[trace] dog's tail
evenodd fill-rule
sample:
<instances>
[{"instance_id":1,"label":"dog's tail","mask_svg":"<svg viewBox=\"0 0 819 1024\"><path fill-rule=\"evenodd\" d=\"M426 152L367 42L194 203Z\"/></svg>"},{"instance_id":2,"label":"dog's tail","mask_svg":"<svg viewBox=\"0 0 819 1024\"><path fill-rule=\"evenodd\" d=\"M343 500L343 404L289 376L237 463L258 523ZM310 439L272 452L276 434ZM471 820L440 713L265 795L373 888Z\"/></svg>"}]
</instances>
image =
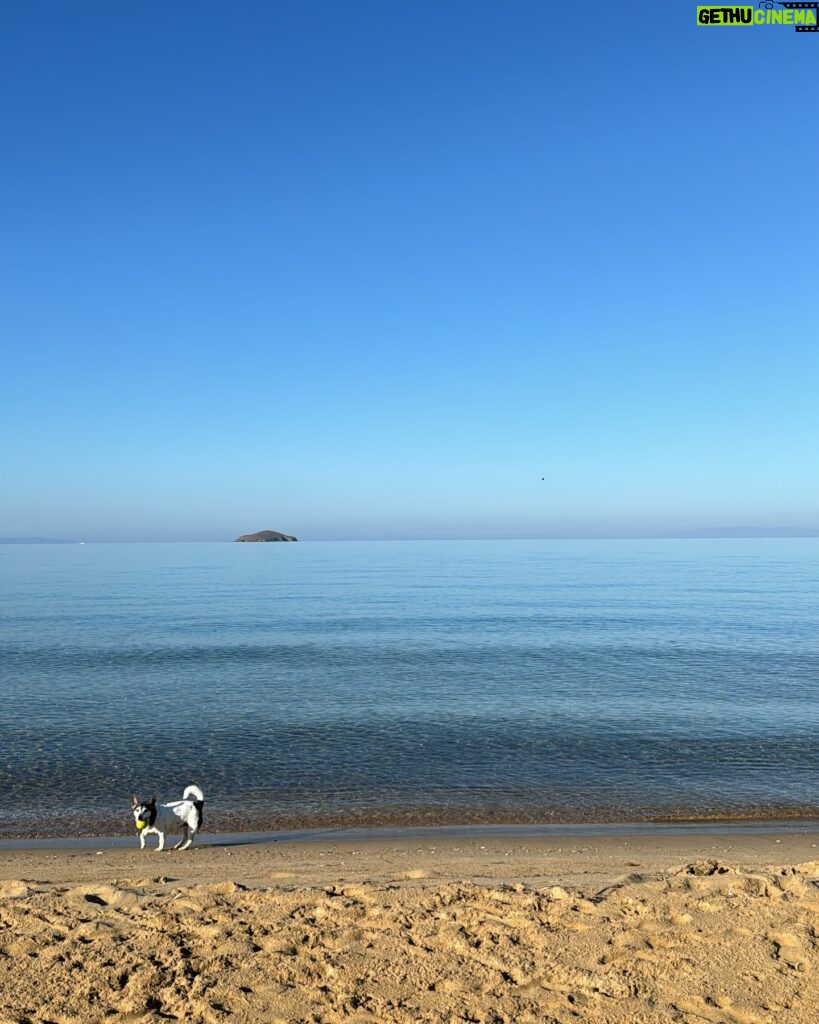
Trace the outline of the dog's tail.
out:
<instances>
[{"instance_id":1,"label":"dog's tail","mask_svg":"<svg viewBox=\"0 0 819 1024\"><path fill-rule=\"evenodd\" d=\"M203 815L204 795L201 789L197 785L193 784L184 789L183 799L191 799L197 811L197 831L202 828L203 820Z\"/></svg>"}]
</instances>

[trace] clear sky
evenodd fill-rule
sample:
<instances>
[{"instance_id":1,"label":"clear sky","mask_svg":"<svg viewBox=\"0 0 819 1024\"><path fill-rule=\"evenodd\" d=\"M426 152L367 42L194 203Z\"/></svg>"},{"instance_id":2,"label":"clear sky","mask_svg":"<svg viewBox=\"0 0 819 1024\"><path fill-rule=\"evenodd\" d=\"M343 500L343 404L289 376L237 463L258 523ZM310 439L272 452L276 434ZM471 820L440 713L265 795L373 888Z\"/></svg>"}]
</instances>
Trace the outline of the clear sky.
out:
<instances>
[{"instance_id":1,"label":"clear sky","mask_svg":"<svg viewBox=\"0 0 819 1024\"><path fill-rule=\"evenodd\" d=\"M819 527L819 258L818 36L783 28L697 28L694 1L500 0L192 0L121 2L28 0L4 4L0 13L0 122L2 126L2 426L0 536L45 535L91 540L224 539L267 527L311 538L640 534L736 525Z\"/></svg>"}]
</instances>

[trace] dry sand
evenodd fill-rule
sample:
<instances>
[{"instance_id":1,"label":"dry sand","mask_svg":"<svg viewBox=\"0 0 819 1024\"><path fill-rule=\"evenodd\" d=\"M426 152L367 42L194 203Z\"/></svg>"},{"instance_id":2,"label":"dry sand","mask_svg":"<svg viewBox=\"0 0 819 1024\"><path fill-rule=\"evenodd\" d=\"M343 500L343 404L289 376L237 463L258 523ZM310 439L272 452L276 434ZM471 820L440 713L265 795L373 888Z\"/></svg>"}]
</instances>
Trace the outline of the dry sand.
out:
<instances>
[{"instance_id":1,"label":"dry sand","mask_svg":"<svg viewBox=\"0 0 819 1024\"><path fill-rule=\"evenodd\" d=\"M0 852L0 1022L90 1022L337 1022L485 1022L625 1024L753 1024L818 1024L819 1013L819 834L787 835L497 839L424 837L401 841L289 842L241 846L202 845L184 854L134 850L17 850Z\"/></svg>"}]
</instances>

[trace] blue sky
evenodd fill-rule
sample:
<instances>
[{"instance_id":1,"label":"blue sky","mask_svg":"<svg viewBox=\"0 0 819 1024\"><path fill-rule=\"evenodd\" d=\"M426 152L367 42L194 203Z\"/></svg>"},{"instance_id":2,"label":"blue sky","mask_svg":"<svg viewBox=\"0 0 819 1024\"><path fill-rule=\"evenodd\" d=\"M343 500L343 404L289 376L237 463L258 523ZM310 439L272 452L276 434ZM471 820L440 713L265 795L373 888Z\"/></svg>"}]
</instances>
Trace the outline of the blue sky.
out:
<instances>
[{"instance_id":1,"label":"blue sky","mask_svg":"<svg viewBox=\"0 0 819 1024\"><path fill-rule=\"evenodd\" d=\"M48 534L93 540L222 539L265 527L317 538L650 534L730 525L819 527L817 373L819 369L817 139L814 110L819 80L819 37L785 28L697 28L694 3L426 0L71 3L5 4L0 15L0 94L5 152L2 197L2 426L0 536Z\"/></svg>"}]
</instances>

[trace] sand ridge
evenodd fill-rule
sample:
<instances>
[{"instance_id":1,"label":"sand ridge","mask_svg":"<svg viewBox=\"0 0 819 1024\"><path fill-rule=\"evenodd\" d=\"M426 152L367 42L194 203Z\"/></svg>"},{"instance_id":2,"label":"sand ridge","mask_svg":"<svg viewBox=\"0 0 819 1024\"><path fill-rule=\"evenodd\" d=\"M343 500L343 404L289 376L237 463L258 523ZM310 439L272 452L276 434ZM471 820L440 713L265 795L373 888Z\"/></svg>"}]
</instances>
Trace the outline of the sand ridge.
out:
<instances>
[{"instance_id":1,"label":"sand ridge","mask_svg":"<svg viewBox=\"0 0 819 1024\"><path fill-rule=\"evenodd\" d=\"M643 1024L764 1024L812 1024L819 1019L819 860L760 865L707 857L672 865L633 850L641 862L619 859L607 871L585 870L559 884L554 877L520 880L521 868L543 868L543 850L509 856L479 846L470 855L473 866L496 853L495 867L462 880L452 876L464 863L435 851L424 857L406 850L360 851L356 870L339 871L357 851L325 852L333 867L318 867L307 883L293 858L271 856L251 865L254 879L214 878L226 863L208 851L214 866L195 877L195 859L108 857L98 880L52 882L8 878L0 884L0 1020L5 1024L189 1021L336 1024L433 1022ZM161 873L112 878L109 871L136 865ZM90 854L74 874L92 874L94 863ZM192 878L169 877L181 865ZM302 854L316 864L322 850Z\"/></svg>"}]
</instances>

